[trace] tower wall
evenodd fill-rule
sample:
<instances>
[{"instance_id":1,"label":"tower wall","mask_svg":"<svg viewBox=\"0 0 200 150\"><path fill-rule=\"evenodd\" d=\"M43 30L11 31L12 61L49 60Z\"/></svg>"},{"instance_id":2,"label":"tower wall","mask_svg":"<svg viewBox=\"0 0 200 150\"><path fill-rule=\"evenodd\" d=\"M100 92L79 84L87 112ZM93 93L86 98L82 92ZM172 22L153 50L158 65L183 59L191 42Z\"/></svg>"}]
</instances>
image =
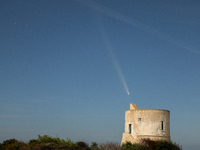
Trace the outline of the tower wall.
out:
<instances>
[{"instance_id":1,"label":"tower wall","mask_svg":"<svg viewBox=\"0 0 200 150\"><path fill-rule=\"evenodd\" d=\"M136 105L134 104L130 104L130 110L127 110L125 113L125 131L123 134L121 143L128 141L133 142L131 143L138 142L142 138L148 138L154 140L170 140L170 113L168 110L150 109L138 109Z\"/></svg>"}]
</instances>

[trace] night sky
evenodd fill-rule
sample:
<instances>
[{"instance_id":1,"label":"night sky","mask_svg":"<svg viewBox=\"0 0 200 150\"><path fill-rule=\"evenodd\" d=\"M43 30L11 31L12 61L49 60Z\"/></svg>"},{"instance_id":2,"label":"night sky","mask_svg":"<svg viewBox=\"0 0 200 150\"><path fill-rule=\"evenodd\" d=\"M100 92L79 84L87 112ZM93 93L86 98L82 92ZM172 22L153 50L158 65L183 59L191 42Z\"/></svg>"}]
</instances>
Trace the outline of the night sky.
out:
<instances>
[{"instance_id":1,"label":"night sky","mask_svg":"<svg viewBox=\"0 0 200 150\"><path fill-rule=\"evenodd\" d=\"M135 103L140 109L165 109L170 111L171 139L181 145L185 149L196 150L200 149L200 64L200 0L189 1L177 0L134 1L130 0L6 0L0 0L0 142L13 138L27 142L31 139L36 139L38 135L48 135L65 139L70 138L74 141L85 141L89 143L93 141L98 143L113 142L120 143L124 129L125 110L129 109L130 103Z\"/></svg>"}]
</instances>

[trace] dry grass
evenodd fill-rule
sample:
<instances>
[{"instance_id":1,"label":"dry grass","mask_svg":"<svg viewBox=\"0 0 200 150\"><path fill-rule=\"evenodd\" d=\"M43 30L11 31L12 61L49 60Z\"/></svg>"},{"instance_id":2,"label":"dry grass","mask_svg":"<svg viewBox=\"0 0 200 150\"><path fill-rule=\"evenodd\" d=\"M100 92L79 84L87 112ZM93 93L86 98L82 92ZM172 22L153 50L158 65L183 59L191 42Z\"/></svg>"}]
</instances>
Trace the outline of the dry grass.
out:
<instances>
[{"instance_id":1,"label":"dry grass","mask_svg":"<svg viewBox=\"0 0 200 150\"><path fill-rule=\"evenodd\" d=\"M107 142L109 143L104 144L100 144L99 148L101 149L99 150L125 150L117 143Z\"/></svg>"}]
</instances>

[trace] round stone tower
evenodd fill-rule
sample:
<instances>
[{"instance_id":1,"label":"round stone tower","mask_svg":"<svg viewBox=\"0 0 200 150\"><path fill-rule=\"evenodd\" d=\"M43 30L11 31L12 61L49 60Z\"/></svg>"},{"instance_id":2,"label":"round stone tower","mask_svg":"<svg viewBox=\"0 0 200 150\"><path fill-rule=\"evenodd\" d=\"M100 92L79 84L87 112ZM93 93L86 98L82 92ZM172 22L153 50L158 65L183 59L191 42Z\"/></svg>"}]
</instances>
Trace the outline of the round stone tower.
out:
<instances>
[{"instance_id":1,"label":"round stone tower","mask_svg":"<svg viewBox=\"0 0 200 150\"><path fill-rule=\"evenodd\" d=\"M170 111L166 110L152 109L138 109L137 105L132 103L130 105L130 110L127 110L125 113L125 131L122 136L122 139L121 144L127 141L129 141L133 143L137 143L141 141L139 140L143 138L148 138L152 140L165 140L170 141Z\"/></svg>"}]
</instances>

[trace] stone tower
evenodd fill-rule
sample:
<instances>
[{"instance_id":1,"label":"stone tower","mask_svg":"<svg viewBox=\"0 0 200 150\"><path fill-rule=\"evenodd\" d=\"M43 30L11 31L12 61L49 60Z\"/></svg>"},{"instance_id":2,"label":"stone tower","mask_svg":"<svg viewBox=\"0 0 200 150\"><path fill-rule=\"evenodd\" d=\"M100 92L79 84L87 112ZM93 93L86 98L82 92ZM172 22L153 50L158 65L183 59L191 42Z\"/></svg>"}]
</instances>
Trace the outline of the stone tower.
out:
<instances>
[{"instance_id":1,"label":"stone tower","mask_svg":"<svg viewBox=\"0 0 200 150\"><path fill-rule=\"evenodd\" d=\"M122 136L121 144L127 141L129 141L133 143L137 143L143 138L148 138L152 140L165 140L170 141L170 111L166 110L152 109L138 109L137 105L132 103L130 105L130 110L125 111L125 131Z\"/></svg>"}]
</instances>

